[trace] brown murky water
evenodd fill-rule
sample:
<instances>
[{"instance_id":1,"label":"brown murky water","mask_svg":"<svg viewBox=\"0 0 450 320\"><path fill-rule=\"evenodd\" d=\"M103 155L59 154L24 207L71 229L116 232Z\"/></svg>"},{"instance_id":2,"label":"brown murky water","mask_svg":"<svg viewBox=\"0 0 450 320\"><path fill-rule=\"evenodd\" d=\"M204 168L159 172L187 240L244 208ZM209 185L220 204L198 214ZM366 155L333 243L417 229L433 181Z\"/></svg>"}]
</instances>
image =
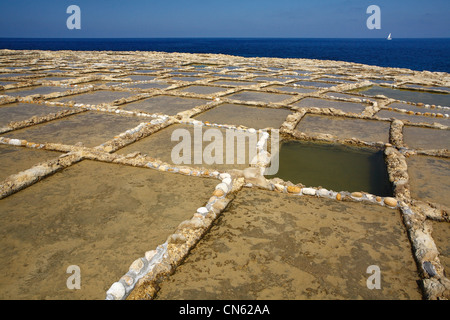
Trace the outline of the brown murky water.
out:
<instances>
[{"instance_id":1,"label":"brown murky water","mask_svg":"<svg viewBox=\"0 0 450 320\"><path fill-rule=\"evenodd\" d=\"M171 72L169 73L173 75L184 76L195 76L199 74L199 72L193 72L177 71L173 71L175 72Z\"/></svg>"},{"instance_id":2,"label":"brown murky water","mask_svg":"<svg viewBox=\"0 0 450 320\"><path fill-rule=\"evenodd\" d=\"M49 94L55 92L64 92L69 90L68 88L54 87L53 86L49 87L43 87L37 86L39 87L35 87L20 89L8 90L4 91L0 91L3 95L4 94L12 96L18 96L25 97L25 96L38 94L43 95Z\"/></svg>"},{"instance_id":3,"label":"brown murky water","mask_svg":"<svg viewBox=\"0 0 450 320\"><path fill-rule=\"evenodd\" d=\"M119 154L126 154L138 151L145 154L171 164L177 164L173 161L179 157L186 156L187 163L185 162L180 164L219 170L222 171L233 169L244 169L248 167L251 160L249 157L250 151L249 146L250 136L254 137L256 142L258 137L256 134L252 135L248 133L241 133L226 129L207 127L200 127L197 132L192 125L188 125L176 124L159 131L118 151ZM234 148L228 146L226 142L227 134L235 134L239 137L242 137L243 143L239 144L236 138L234 141ZM231 163L227 163L227 151L234 150ZM215 163L207 163L204 155L211 155ZM245 147L245 152L242 159L238 157L238 150L242 151ZM214 136L210 140L206 140L206 134L207 130ZM222 137L222 142L217 139L217 149L213 148L216 145L215 134ZM194 148L195 141L200 141L201 148ZM178 129L181 134L188 135L180 138L176 135ZM177 151L174 159L172 155L173 150ZM174 135L174 141L172 141L172 135ZM181 148L184 144L187 148ZM202 143L203 136L205 138Z\"/></svg>"},{"instance_id":4,"label":"brown murky water","mask_svg":"<svg viewBox=\"0 0 450 320\"><path fill-rule=\"evenodd\" d=\"M24 170L26 170L39 163L58 157L61 153L50 151L26 148L22 147L18 147L6 145L0 145L0 181L1 181L11 175L16 174Z\"/></svg>"},{"instance_id":5,"label":"brown murky water","mask_svg":"<svg viewBox=\"0 0 450 320\"><path fill-rule=\"evenodd\" d=\"M355 81L353 80L342 79L332 78L320 78L316 80L329 82L336 83L333 85L336 85L342 83L355 83Z\"/></svg>"},{"instance_id":6,"label":"brown murky water","mask_svg":"<svg viewBox=\"0 0 450 320\"><path fill-rule=\"evenodd\" d=\"M0 79L3 78L17 77L28 76L32 74L20 73L0 73Z\"/></svg>"},{"instance_id":7,"label":"brown murky water","mask_svg":"<svg viewBox=\"0 0 450 320\"><path fill-rule=\"evenodd\" d=\"M237 73L232 73L222 74L224 73L218 74L213 74L213 76L223 78L227 78L236 79L245 76L245 73L239 72L235 72Z\"/></svg>"},{"instance_id":8,"label":"brown murky water","mask_svg":"<svg viewBox=\"0 0 450 320\"><path fill-rule=\"evenodd\" d=\"M421 293L415 281L419 280L408 239L399 212L376 205L356 203L345 203L313 197L299 197L260 190L244 190L239 193L229 209L224 213L210 231L191 252L187 259L162 286L157 299L267 299L271 300L314 299L421 299ZM370 265L377 265L381 272L381 289L368 289L366 282L371 274L366 273Z\"/></svg>"},{"instance_id":9,"label":"brown murky water","mask_svg":"<svg viewBox=\"0 0 450 320\"><path fill-rule=\"evenodd\" d=\"M389 135L390 123L388 122L338 117L334 117L311 115L306 115L299 123L296 129L302 132L304 132L313 136L318 133L325 134L330 134L342 139L348 139L355 138L369 142L389 142Z\"/></svg>"},{"instance_id":10,"label":"brown murky water","mask_svg":"<svg viewBox=\"0 0 450 320\"><path fill-rule=\"evenodd\" d=\"M403 103L394 103L387 105L387 107L392 108L402 109L415 112L426 113L433 113L450 114L449 110L443 109L438 109L434 108L434 109L417 106Z\"/></svg>"},{"instance_id":11,"label":"brown murky water","mask_svg":"<svg viewBox=\"0 0 450 320\"><path fill-rule=\"evenodd\" d=\"M438 203L446 206L450 209L450 200L448 196L450 195L450 159L432 157L430 156L412 156L407 158L408 172L410 180L410 184L411 194L413 198Z\"/></svg>"},{"instance_id":12,"label":"brown murky water","mask_svg":"<svg viewBox=\"0 0 450 320\"><path fill-rule=\"evenodd\" d=\"M278 77L257 77L252 79L253 81L266 82L285 82L291 79L282 78Z\"/></svg>"},{"instance_id":13,"label":"brown murky water","mask_svg":"<svg viewBox=\"0 0 450 320\"><path fill-rule=\"evenodd\" d=\"M236 86L247 86L257 84L257 82L241 81L232 81L218 80L220 81L215 81L211 83L214 84L223 85Z\"/></svg>"},{"instance_id":14,"label":"brown murky water","mask_svg":"<svg viewBox=\"0 0 450 320\"><path fill-rule=\"evenodd\" d=\"M299 87L291 86L281 86L275 85L277 86L270 86L269 88L287 92L300 93L308 93L312 92L317 91L316 89L312 89Z\"/></svg>"},{"instance_id":15,"label":"brown murky water","mask_svg":"<svg viewBox=\"0 0 450 320\"><path fill-rule=\"evenodd\" d=\"M16 82L4 81L0 81L0 85L3 86L14 83Z\"/></svg>"},{"instance_id":16,"label":"brown murky water","mask_svg":"<svg viewBox=\"0 0 450 320\"><path fill-rule=\"evenodd\" d=\"M448 118L442 118L426 116L415 115L411 115L403 113L385 110L382 110L378 112L374 115L380 118L395 119L404 121L408 121L412 123L428 123L430 124L437 123L445 125L450 125L450 119Z\"/></svg>"},{"instance_id":17,"label":"brown murky water","mask_svg":"<svg viewBox=\"0 0 450 320\"><path fill-rule=\"evenodd\" d=\"M425 128L418 127L404 126L403 130L404 142L407 146L411 148L428 149L450 149L450 130L445 130Z\"/></svg>"},{"instance_id":18,"label":"brown murky water","mask_svg":"<svg viewBox=\"0 0 450 320\"><path fill-rule=\"evenodd\" d=\"M121 106L124 110L132 110L145 112L150 113L160 113L168 115L175 115L182 111L188 110L201 105L207 104L211 100L203 99L185 98L181 97L165 96L157 96L151 98L138 101Z\"/></svg>"},{"instance_id":19,"label":"brown murky water","mask_svg":"<svg viewBox=\"0 0 450 320\"><path fill-rule=\"evenodd\" d=\"M12 104L8 104L0 107L0 127L7 126L10 122L23 121L31 118L34 116L42 116L70 109L65 107L46 106L46 105L22 103L14 103Z\"/></svg>"},{"instance_id":20,"label":"brown murky water","mask_svg":"<svg viewBox=\"0 0 450 320\"><path fill-rule=\"evenodd\" d=\"M399 89L395 89L386 87L378 86L372 86L356 90L354 91L367 95L372 96L379 95L383 95L390 98L397 99L402 101L415 102L419 102L427 104L432 104L444 106L450 106L450 94L436 93L413 90Z\"/></svg>"},{"instance_id":21,"label":"brown murky water","mask_svg":"<svg viewBox=\"0 0 450 320\"><path fill-rule=\"evenodd\" d=\"M122 78L118 78L120 79L124 79L128 78L134 81L149 81L155 79L155 77L146 75L129 75Z\"/></svg>"},{"instance_id":22,"label":"brown murky water","mask_svg":"<svg viewBox=\"0 0 450 320\"><path fill-rule=\"evenodd\" d=\"M297 85L309 87L324 88L329 88L338 85L337 83L327 83L323 82L307 81L300 81L295 83L297 84Z\"/></svg>"},{"instance_id":23,"label":"brown murky water","mask_svg":"<svg viewBox=\"0 0 450 320\"><path fill-rule=\"evenodd\" d=\"M77 103L89 104L112 103L117 99L126 98L136 94L137 93L118 91L114 91L100 90L93 93L88 93L69 96L52 100L52 101L65 102L73 101Z\"/></svg>"},{"instance_id":24,"label":"brown murky water","mask_svg":"<svg viewBox=\"0 0 450 320\"><path fill-rule=\"evenodd\" d=\"M5 137L23 139L31 142L40 143L52 142L50 143L74 144L81 142L84 146L93 147L99 145L111 139L115 136L144 122L142 118L126 116L119 116L115 115L88 111L83 113L62 118L56 121L52 121L4 134Z\"/></svg>"},{"instance_id":25,"label":"brown murky water","mask_svg":"<svg viewBox=\"0 0 450 320\"><path fill-rule=\"evenodd\" d=\"M39 81L39 82L46 81L65 81L71 79L75 79L73 78L64 76L58 77L59 76L48 77L48 76L40 80Z\"/></svg>"},{"instance_id":26,"label":"brown murky water","mask_svg":"<svg viewBox=\"0 0 450 320\"><path fill-rule=\"evenodd\" d=\"M169 87L169 85L165 83L161 82L153 82L149 83L138 83L126 84L122 86L130 88L147 89L156 88L160 89L164 89L168 87Z\"/></svg>"},{"instance_id":27,"label":"brown murky water","mask_svg":"<svg viewBox=\"0 0 450 320\"><path fill-rule=\"evenodd\" d=\"M88 161L83 161L0 201L0 288L0 299L105 299L105 293L112 284L125 274L133 261L164 242L181 222L192 217L198 207L203 206L217 184L216 180L199 178L195 179L186 176L163 173L154 170ZM66 272L69 265L79 265L81 273L81 290L69 290L65 284L69 276Z\"/></svg>"},{"instance_id":28,"label":"brown murky water","mask_svg":"<svg viewBox=\"0 0 450 320\"><path fill-rule=\"evenodd\" d=\"M282 109L276 109L252 107L243 105L231 104L222 104L195 117L195 119L202 121L207 121L211 123L234 125L242 125L251 128L260 129L269 128L274 128L278 129L283 123L288 115L292 113L290 110Z\"/></svg>"},{"instance_id":29,"label":"brown murky water","mask_svg":"<svg viewBox=\"0 0 450 320\"><path fill-rule=\"evenodd\" d=\"M361 97L356 95L352 95L343 93L335 92L329 92L324 94L327 95L325 96L340 98L352 99L356 98L361 100L364 99ZM372 101L375 101L375 99L372 99L364 98L365 99Z\"/></svg>"},{"instance_id":30,"label":"brown murky water","mask_svg":"<svg viewBox=\"0 0 450 320\"><path fill-rule=\"evenodd\" d=\"M444 268L445 274L447 278L450 276L450 223L446 222L442 222L432 221L432 236L435 243L440 254L439 259L441 263Z\"/></svg>"},{"instance_id":31,"label":"brown murky water","mask_svg":"<svg viewBox=\"0 0 450 320\"><path fill-rule=\"evenodd\" d=\"M219 87L199 86L190 86L181 90L183 92L187 92L199 94L207 95L219 93L227 91L229 89Z\"/></svg>"},{"instance_id":32,"label":"brown murky water","mask_svg":"<svg viewBox=\"0 0 450 320\"><path fill-rule=\"evenodd\" d=\"M180 76L182 77L173 77L169 79L172 80L182 81L189 82L193 82L204 79L200 77L193 77L185 76L187 77Z\"/></svg>"},{"instance_id":33,"label":"brown murky water","mask_svg":"<svg viewBox=\"0 0 450 320\"><path fill-rule=\"evenodd\" d=\"M441 90L445 91L450 92L450 88L445 87L441 86L427 86L412 84L406 84L401 87L403 87L416 89L427 90Z\"/></svg>"},{"instance_id":34,"label":"brown murky water","mask_svg":"<svg viewBox=\"0 0 450 320\"><path fill-rule=\"evenodd\" d=\"M293 106L301 107L332 108L340 110L345 112L360 113L364 111L365 105L357 103L349 102L338 101L315 98L305 98L296 103L293 104Z\"/></svg>"},{"instance_id":35,"label":"brown murky water","mask_svg":"<svg viewBox=\"0 0 450 320\"><path fill-rule=\"evenodd\" d=\"M243 91L238 93L237 93L226 96L226 98L243 101L251 101L264 102L266 103L271 102L276 103L281 102L284 100L291 98L293 96L281 94L265 93L266 92L249 91Z\"/></svg>"}]
</instances>

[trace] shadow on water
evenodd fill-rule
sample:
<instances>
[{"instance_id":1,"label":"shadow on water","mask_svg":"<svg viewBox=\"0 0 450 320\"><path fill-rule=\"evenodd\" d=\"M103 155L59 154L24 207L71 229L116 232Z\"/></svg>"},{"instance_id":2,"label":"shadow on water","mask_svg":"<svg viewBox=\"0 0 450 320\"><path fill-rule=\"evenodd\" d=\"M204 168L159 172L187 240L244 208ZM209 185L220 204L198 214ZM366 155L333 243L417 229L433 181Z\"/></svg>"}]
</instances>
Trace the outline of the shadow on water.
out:
<instances>
[{"instance_id":1,"label":"shadow on water","mask_svg":"<svg viewBox=\"0 0 450 320\"><path fill-rule=\"evenodd\" d=\"M389 178L386 166L384 155L382 151L378 151L369 156L368 159L371 163L370 167L372 168L370 171L370 184L372 192L371 193L382 196L393 196L393 189L391 183L389 182Z\"/></svg>"}]
</instances>

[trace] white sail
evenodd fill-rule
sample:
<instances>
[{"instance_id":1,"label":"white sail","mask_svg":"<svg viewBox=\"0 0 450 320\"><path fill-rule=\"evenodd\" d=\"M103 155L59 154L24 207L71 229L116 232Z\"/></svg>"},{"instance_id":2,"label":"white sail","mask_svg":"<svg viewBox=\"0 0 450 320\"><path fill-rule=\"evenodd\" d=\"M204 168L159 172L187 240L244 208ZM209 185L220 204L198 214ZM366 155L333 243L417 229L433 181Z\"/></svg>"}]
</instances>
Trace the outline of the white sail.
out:
<instances>
[{"instance_id":1,"label":"white sail","mask_svg":"<svg viewBox=\"0 0 450 320\"><path fill-rule=\"evenodd\" d=\"M391 33L390 33L387 38L387 40L392 40Z\"/></svg>"}]
</instances>

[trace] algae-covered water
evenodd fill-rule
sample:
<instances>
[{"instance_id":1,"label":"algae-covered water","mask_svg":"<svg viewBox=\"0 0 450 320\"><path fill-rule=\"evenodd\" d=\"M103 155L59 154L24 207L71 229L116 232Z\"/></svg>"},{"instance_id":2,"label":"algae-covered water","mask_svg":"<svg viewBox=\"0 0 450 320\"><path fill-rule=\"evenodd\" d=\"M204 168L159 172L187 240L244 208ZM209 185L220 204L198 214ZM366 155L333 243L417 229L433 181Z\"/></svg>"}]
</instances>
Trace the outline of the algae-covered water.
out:
<instances>
[{"instance_id":1,"label":"algae-covered water","mask_svg":"<svg viewBox=\"0 0 450 320\"><path fill-rule=\"evenodd\" d=\"M300 183L306 186L319 186L336 191L362 191L381 196L388 196L392 195L392 190L388 178L383 152L366 148L358 148L340 145L324 144L295 141L289 141L283 143L280 149L279 159L279 169L278 173L267 178L277 177L296 184Z\"/></svg>"}]
</instances>

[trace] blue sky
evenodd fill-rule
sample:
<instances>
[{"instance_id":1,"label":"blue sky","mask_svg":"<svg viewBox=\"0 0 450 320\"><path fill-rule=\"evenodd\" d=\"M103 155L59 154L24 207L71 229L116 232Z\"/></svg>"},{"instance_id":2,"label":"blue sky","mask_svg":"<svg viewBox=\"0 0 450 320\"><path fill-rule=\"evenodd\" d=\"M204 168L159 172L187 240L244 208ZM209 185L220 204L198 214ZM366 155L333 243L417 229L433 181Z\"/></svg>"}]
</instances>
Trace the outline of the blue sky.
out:
<instances>
[{"instance_id":1,"label":"blue sky","mask_svg":"<svg viewBox=\"0 0 450 320\"><path fill-rule=\"evenodd\" d=\"M395 38L429 38L450 37L450 0L370 0L319 0L313 1L291 0L167 0L161 1L149 0L121 1L115 0L40 0L0 0L0 37L5 37L122 38L195 37L269 37L296 38L376 38L385 37L391 32ZM66 26L66 21L69 16L66 12L67 7L73 4L81 8L81 30L69 30ZM381 30L369 30L366 26L366 21L370 15L365 12L369 5L378 5L381 10Z\"/></svg>"}]
</instances>

